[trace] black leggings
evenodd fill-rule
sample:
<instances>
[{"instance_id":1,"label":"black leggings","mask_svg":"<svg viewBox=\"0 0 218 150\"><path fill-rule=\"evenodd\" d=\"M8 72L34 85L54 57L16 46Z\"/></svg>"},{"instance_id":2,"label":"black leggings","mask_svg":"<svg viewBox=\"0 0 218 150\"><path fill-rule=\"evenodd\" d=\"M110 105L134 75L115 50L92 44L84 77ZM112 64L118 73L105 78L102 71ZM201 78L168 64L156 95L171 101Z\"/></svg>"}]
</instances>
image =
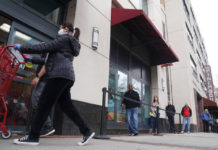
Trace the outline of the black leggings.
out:
<instances>
[{"instance_id":1,"label":"black leggings","mask_svg":"<svg viewBox=\"0 0 218 150\"><path fill-rule=\"evenodd\" d=\"M40 131L50 112L52 107L55 103L57 100L57 102L64 113L79 127L80 131L83 135L85 135L89 134L90 130L80 116L77 110L72 103L71 98L70 89L73 85L74 82L70 80L62 78L55 78L51 79L48 79L48 80L40 97L36 114L33 121L32 120L30 135L29 133L29 138L39 138L40 134Z\"/></svg>"}]
</instances>

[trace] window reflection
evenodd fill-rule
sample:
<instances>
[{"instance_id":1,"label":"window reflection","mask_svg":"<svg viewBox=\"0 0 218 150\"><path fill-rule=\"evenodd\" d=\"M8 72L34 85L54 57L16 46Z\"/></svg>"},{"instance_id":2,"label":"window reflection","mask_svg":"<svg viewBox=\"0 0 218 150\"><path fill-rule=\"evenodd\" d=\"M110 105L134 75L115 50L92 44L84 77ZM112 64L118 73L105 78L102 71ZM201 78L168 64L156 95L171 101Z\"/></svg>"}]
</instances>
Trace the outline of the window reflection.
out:
<instances>
[{"instance_id":1,"label":"window reflection","mask_svg":"<svg viewBox=\"0 0 218 150\"><path fill-rule=\"evenodd\" d=\"M11 20L9 20L9 19L4 17L0 15L0 36L1 34L0 39L0 45L4 44L5 46L7 43L7 39L8 41L9 34L11 27Z\"/></svg>"},{"instance_id":2,"label":"window reflection","mask_svg":"<svg viewBox=\"0 0 218 150\"><path fill-rule=\"evenodd\" d=\"M141 90L142 86L141 88L141 82L133 78L132 81L133 86L135 91L139 94L140 99L142 99L142 97L141 92L142 94L142 88Z\"/></svg>"},{"instance_id":3,"label":"window reflection","mask_svg":"<svg viewBox=\"0 0 218 150\"><path fill-rule=\"evenodd\" d=\"M127 91L128 77L126 73L125 75L125 73L118 70L118 79L117 83L118 83L117 91L123 94ZM125 112L122 111L121 102L122 104L122 98L121 98L117 96L117 106L116 104L117 108L117 122L125 122Z\"/></svg>"},{"instance_id":4,"label":"window reflection","mask_svg":"<svg viewBox=\"0 0 218 150\"><path fill-rule=\"evenodd\" d=\"M115 104L115 96L111 94L109 94L108 97L108 110L107 119L111 121L114 120L114 114L115 108L114 110L115 106L114 108ZM115 92L116 82L116 75L113 69L112 70L112 65L111 68L109 78L109 91L114 92Z\"/></svg>"},{"instance_id":5,"label":"window reflection","mask_svg":"<svg viewBox=\"0 0 218 150\"><path fill-rule=\"evenodd\" d=\"M55 0L39 0L23 0L24 4L33 9L42 15L49 20L50 20L58 24L64 23L63 22L64 17L66 9L65 10L65 5L69 2L68 0L64 2L65 1Z\"/></svg>"},{"instance_id":6,"label":"window reflection","mask_svg":"<svg viewBox=\"0 0 218 150\"><path fill-rule=\"evenodd\" d=\"M120 71L118 71L118 87L117 91L123 93L127 91L127 87L128 81L127 74L124 73Z\"/></svg>"}]
</instances>

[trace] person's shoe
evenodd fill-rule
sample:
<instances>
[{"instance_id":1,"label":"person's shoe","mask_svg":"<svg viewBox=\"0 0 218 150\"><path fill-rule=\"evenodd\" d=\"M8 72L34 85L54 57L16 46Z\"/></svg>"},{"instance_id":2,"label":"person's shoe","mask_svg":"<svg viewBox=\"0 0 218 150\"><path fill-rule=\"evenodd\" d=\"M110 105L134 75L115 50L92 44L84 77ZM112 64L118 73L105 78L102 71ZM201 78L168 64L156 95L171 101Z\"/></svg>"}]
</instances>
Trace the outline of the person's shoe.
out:
<instances>
[{"instance_id":1,"label":"person's shoe","mask_svg":"<svg viewBox=\"0 0 218 150\"><path fill-rule=\"evenodd\" d=\"M53 128L49 128L51 129L44 130L41 132L40 133L40 137L43 137L48 136L54 133L55 131L55 129Z\"/></svg>"},{"instance_id":2,"label":"person's shoe","mask_svg":"<svg viewBox=\"0 0 218 150\"><path fill-rule=\"evenodd\" d=\"M189 134L190 134L190 131L186 132Z\"/></svg>"},{"instance_id":3,"label":"person's shoe","mask_svg":"<svg viewBox=\"0 0 218 150\"><path fill-rule=\"evenodd\" d=\"M30 139L28 138L30 137L27 136L23 137L19 139L14 139L13 143L15 144L24 145L30 145L34 146L39 145L39 139Z\"/></svg>"},{"instance_id":4,"label":"person's shoe","mask_svg":"<svg viewBox=\"0 0 218 150\"><path fill-rule=\"evenodd\" d=\"M139 133L134 133L133 136L137 136L138 134Z\"/></svg>"},{"instance_id":5,"label":"person's shoe","mask_svg":"<svg viewBox=\"0 0 218 150\"><path fill-rule=\"evenodd\" d=\"M157 128L156 130L155 128L155 133L153 134L158 134Z\"/></svg>"},{"instance_id":6,"label":"person's shoe","mask_svg":"<svg viewBox=\"0 0 218 150\"><path fill-rule=\"evenodd\" d=\"M130 133L129 132L129 136L132 136L134 134Z\"/></svg>"},{"instance_id":7,"label":"person's shoe","mask_svg":"<svg viewBox=\"0 0 218 150\"><path fill-rule=\"evenodd\" d=\"M79 147L80 146L83 146L87 144L89 141L89 140L93 138L95 134L95 132L90 132L89 135L85 136L84 135L82 141L78 142Z\"/></svg>"},{"instance_id":8,"label":"person's shoe","mask_svg":"<svg viewBox=\"0 0 218 150\"><path fill-rule=\"evenodd\" d=\"M147 133L152 134L152 129L149 129L149 132Z\"/></svg>"},{"instance_id":9,"label":"person's shoe","mask_svg":"<svg viewBox=\"0 0 218 150\"><path fill-rule=\"evenodd\" d=\"M184 131L181 131L181 134L184 134Z\"/></svg>"}]
</instances>

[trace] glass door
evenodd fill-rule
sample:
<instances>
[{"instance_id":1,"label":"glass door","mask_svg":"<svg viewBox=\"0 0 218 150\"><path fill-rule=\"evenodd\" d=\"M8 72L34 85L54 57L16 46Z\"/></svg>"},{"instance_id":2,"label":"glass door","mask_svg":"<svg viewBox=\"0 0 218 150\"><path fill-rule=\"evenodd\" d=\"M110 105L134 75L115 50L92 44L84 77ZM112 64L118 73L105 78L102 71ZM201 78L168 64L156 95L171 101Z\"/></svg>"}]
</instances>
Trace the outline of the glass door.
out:
<instances>
[{"instance_id":1,"label":"glass door","mask_svg":"<svg viewBox=\"0 0 218 150\"><path fill-rule=\"evenodd\" d=\"M12 21L9 19L5 17L0 15L0 36L1 34L0 39L0 45L4 44L5 45L7 44L7 40L8 40L11 27Z\"/></svg>"},{"instance_id":2,"label":"glass door","mask_svg":"<svg viewBox=\"0 0 218 150\"><path fill-rule=\"evenodd\" d=\"M27 124L28 112L30 104L30 100L32 88L31 82L32 80L35 76L37 65L33 65L33 67L29 68L28 68L24 65L20 65L20 66L12 83L9 89L6 97L6 101L8 109L7 126L11 126L9 127L14 131L24 131L24 129ZM43 36L35 31L15 22L13 22L11 26L11 28L7 44L9 45L18 43L22 45L29 45L38 44L43 41L47 41L48 39L49 38ZM23 60L23 59L19 52L14 50L12 50L15 55L21 60ZM28 54L36 57L40 57L40 55L38 54Z\"/></svg>"}]
</instances>

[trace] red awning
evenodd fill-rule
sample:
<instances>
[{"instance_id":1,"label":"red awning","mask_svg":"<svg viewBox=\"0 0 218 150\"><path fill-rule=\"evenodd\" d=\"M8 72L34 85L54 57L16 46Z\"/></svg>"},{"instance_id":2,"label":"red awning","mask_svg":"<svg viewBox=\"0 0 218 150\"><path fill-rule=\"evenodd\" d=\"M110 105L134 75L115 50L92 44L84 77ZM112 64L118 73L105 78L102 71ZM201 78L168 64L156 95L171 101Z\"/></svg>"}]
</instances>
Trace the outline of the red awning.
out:
<instances>
[{"instance_id":1,"label":"red awning","mask_svg":"<svg viewBox=\"0 0 218 150\"><path fill-rule=\"evenodd\" d=\"M118 24L121 24L127 28L132 33L150 50L151 58L151 64L152 66L157 65L175 62L179 60L175 53L173 51L165 41L160 33L156 28L151 21L142 10L128 9L116 8L112 8L111 25L112 26L114 26Z\"/></svg>"},{"instance_id":2,"label":"red awning","mask_svg":"<svg viewBox=\"0 0 218 150\"><path fill-rule=\"evenodd\" d=\"M203 98L203 103L204 107L217 107L217 103L206 98Z\"/></svg>"}]
</instances>

